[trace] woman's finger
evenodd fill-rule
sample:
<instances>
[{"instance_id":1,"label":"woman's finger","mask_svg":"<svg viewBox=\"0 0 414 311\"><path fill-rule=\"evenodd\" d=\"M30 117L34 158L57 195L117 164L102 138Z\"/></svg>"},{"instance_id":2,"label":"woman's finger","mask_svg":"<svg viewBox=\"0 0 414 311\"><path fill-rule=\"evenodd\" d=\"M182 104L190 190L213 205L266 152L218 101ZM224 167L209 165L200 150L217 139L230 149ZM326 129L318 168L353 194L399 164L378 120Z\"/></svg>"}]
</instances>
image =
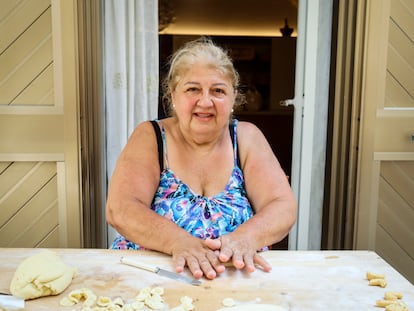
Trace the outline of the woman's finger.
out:
<instances>
[{"instance_id":1,"label":"woman's finger","mask_svg":"<svg viewBox=\"0 0 414 311\"><path fill-rule=\"evenodd\" d=\"M254 264L258 265L262 267L264 271L269 272L272 268L270 264L261 256L259 254L255 254L254 259Z\"/></svg>"}]
</instances>

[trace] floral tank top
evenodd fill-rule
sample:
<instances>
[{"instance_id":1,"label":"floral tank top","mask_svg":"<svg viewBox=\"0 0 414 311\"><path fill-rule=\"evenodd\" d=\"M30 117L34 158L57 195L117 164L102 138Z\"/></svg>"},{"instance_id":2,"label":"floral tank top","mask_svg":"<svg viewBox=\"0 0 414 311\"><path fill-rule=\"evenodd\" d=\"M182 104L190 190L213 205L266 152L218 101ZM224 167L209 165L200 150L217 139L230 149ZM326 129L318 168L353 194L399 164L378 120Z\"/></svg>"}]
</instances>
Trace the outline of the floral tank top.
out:
<instances>
[{"instance_id":1,"label":"floral tank top","mask_svg":"<svg viewBox=\"0 0 414 311\"><path fill-rule=\"evenodd\" d=\"M232 135L234 154L234 165L233 170L228 182L223 190L219 194L209 197L203 196L193 192L190 187L186 184L169 168L165 132L161 122L157 121L161 126L162 151L160 153L160 168L165 162L165 167L161 172L159 186L155 194L151 207L156 213L171 220L194 236L203 239L210 238L214 239L226 234L234 231L238 226L246 221L253 216L253 210L247 198L244 181L243 173L239 165L237 145L237 120L234 120L230 125L230 131ZM140 246L118 235L112 244L111 248L116 249L140 249ZM160 144L159 133L157 133L158 140ZM159 131L159 127L156 125L155 129Z\"/></svg>"}]
</instances>

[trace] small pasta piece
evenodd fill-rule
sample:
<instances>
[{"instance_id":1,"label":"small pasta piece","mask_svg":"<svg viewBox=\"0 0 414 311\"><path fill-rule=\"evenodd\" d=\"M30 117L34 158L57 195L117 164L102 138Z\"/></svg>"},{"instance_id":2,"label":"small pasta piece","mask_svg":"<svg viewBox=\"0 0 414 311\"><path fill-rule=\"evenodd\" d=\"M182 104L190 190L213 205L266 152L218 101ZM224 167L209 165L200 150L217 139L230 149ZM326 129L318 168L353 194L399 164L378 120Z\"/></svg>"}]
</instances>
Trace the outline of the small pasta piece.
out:
<instances>
[{"instance_id":1,"label":"small pasta piece","mask_svg":"<svg viewBox=\"0 0 414 311\"><path fill-rule=\"evenodd\" d=\"M64 297L60 300L60 305L65 307L69 307L74 305L77 303L74 300L69 298L69 297L66 296Z\"/></svg>"},{"instance_id":2,"label":"small pasta piece","mask_svg":"<svg viewBox=\"0 0 414 311\"><path fill-rule=\"evenodd\" d=\"M162 296L164 293L164 289L165 288L159 286L152 288L150 291L150 292L152 295L156 294Z\"/></svg>"},{"instance_id":3,"label":"small pasta piece","mask_svg":"<svg viewBox=\"0 0 414 311\"><path fill-rule=\"evenodd\" d=\"M151 296L151 287L145 287L141 289L138 295L137 295L135 299L138 301L145 301L145 299Z\"/></svg>"},{"instance_id":4,"label":"small pasta piece","mask_svg":"<svg viewBox=\"0 0 414 311\"><path fill-rule=\"evenodd\" d=\"M224 298L222 301L222 305L226 307L231 307L236 305L236 303L234 299L230 298Z\"/></svg>"},{"instance_id":5,"label":"small pasta piece","mask_svg":"<svg viewBox=\"0 0 414 311\"><path fill-rule=\"evenodd\" d=\"M385 311L409 311L409 309L407 305L401 301L396 301L391 304L387 306L386 305Z\"/></svg>"},{"instance_id":6,"label":"small pasta piece","mask_svg":"<svg viewBox=\"0 0 414 311\"><path fill-rule=\"evenodd\" d=\"M151 287L147 286L149 287L145 287L140 290L140 293L150 295L151 293Z\"/></svg>"},{"instance_id":7,"label":"small pasta piece","mask_svg":"<svg viewBox=\"0 0 414 311\"><path fill-rule=\"evenodd\" d=\"M154 300L150 298L146 298L148 299L145 299L145 305L149 307L151 309L155 310L159 310L164 308L164 304L163 302L158 300Z\"/></svg>"},{"instance_id":8,"label":"small pasta piece","mask_svg":"<svg viewBox=\"0 0 414 311\"><path fill-rule=\"evenodd\" d=\"M180 299L180 305L175 307L170 310L173 311L190 311L195 309L195 307L193 304L193 300L191 297L187 296L182 296Z\"/></svg>"},{"instance_id":9,"label":"small pasta piece","mask_svg":"<svg viewBox=\"0 0 414 311\"><path fill-rule=\"evenodd\" d=\"M79 289L71 291L68 295L68 298L72 300L76 303L78 303L81 301L86 299L87 297L87 293L88 293L87 289L83 288L81 289Z\"/></svg>"},{"instance_id":10,"label":"small pasta piece","mask_svg":"<svg viewBox=\"0 0 414 311\"><path fill-rule=\"evenodd\" d=\"M150 299L155 301L162 302L164 301L161 295L157 294L151 294L153 295L149 296Z\"/></svg>"},{"instance_id":11,"label":"small pasta piece","mask_svg":"<svg viewBox=\"0 0 414 311\"><path fill-rule=\"evenodd\" d=\"M185 311L189 311L194 310L195 307L192 302L187 301L187 302L182 303L181 306Z\"/></svg>"},{"instance_id":12,"label":"small pasta piece","mask_svg":"<svg viewBox=\"0 0 414 311\"><path fill-rule=\"evenodd\" d=\"M191 297L187 296L183 296L180 298L180 302L183 304L193 303L193 299Z\"/></svg>"},{"instance_id":13,"label":"small pasta piece","mask_svg":"<svg viewBox=\"0 0 414 311\"><path fill-rule=\"evenodd\" d=\"M367 271L369 272L366 273L366 277L368 280L377 279L385 279L385 275L383 274L379 274Z\"/></svg>"},{"instance_id":14,"label":"small pasta piece","mask_svg":"<svg viewBox=\"0 0 414 311\"><path fill-rule=\"evenodd\" d=\"M117 311L122 310L122 307L118 305L116 305L112 303L109 306L100 308L106 311Z\"/></svg>"},{"instance_id":15,"label":"small pasta piece","mask_svg":"<svg viewBox=\"0 0 414 311\"><path fill-rule=\"evenodd\" d=\"M112 301L110 297L104 296L99 296L97 300L96 301L96 305L102 307L106 307L110 305Z\"/></svg>"},{"instance_id":16,"label":"small pasta piece","mask_svg":"<svg viewBox=\"0 0 414 311\"><path fill-rule=\"evenodd\" d=\"M127 311L131 311L138 310L140 309L133 309L135 308L131 305L133 304L125 304L122 309L122 310ZM138 303L140 302L135 302Z\"/></svg>"},{"instance_id":17,"label":"small pasta piece","mask_svg":"<svg viewBox=\"0 0 414 311\"><path fill-rule=\"evenodd\" d=\"M396 301L394 300L377 300L376 302L376 306L379 307L385 307L389 305L394 303Z\"/></svg>"},{"instance_id":18,"label":"small pasta piece","mask_svg":"<svg viewBox=\"0 0 414 311\"><path fill-rule=\"evenodd\" d=\"M381 278L377 278L369 280L369 285L372 286L379 286L383 288L385 288L387 285L387 283L385 279Z\"/></svg>"},{"instance_id":19,"label":"small pasta piece","mask_svg":"<svg viewBox=\"0 0 414 311\"><path fill-rule=\"evenodd\" d=\"M195 306L193 304L193 299L191 297L187 296L182 296L180 299L181 305L180 305L185 311L189 311L194 310Z\"/></svg>"},{"instance_id":20,"label":"small pasta piece","mask_svg":"<svg viewBox=\"0 0 414 311\"><path fill-rule=\"evenodd\" d=\"M96 303L97 297L94 295L89 297L84 301L83 306L86 307L91 307Z\"/></svg>"},{"instance_id":21,"label":"small pasta piece","mask_svg":"<svg viewBox=\"0 0 414 311\"><path fill-rule=\"evenodd\" d=\"M120 297L116 297L113 301L114 304L120 306L120 307L124 306L124 302L122 298Z\"/></svg>"},{"instance_id":22,"label":"small pasta piece","mask_svg":"<svg viewBox=\"0 0 414 311\"><path fill-rule=\"evenodd\" d=\"M151 297L151 294L149 293L144 293L140 292L135 298L135 300L139 301L139 302L143 301L142 302L146 300L149 297Z\"/></svg>"},{"instance_id":23,"label":"small pasta piece","mask_svg":"<svg viewBox=\"0 0 414 311\"><path fill-rule=\"evenodd\" d=\"M394 292L388 291L390 292L385 292L384 295L384 299L389 300L396 300L401 299L403 298L403 294L400 292Z\"/></svg>"},{"instance_id":24,"label":"small pasta piece","mask_svg":"<svg viewBox=\"0 0 414 311\"><path fill-rule=\"evenodd\" d=\"M140 301L135 301L137 302L134 302L128 305L133 309L131 310L144 310L145 306L145 303ZM124 308L125 310L125 305Z\"/></svg>"}]
</instances>

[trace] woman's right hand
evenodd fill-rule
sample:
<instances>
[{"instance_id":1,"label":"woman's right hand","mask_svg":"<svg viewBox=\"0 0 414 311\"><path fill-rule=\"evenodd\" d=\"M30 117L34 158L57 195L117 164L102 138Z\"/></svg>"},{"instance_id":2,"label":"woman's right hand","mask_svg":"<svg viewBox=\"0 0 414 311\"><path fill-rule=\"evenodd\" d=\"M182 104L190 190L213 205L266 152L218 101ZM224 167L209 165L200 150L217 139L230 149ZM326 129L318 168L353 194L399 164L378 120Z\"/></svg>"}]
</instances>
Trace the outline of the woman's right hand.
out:
<instances>
[{"instance_id":1,"label":"woman's right hand","mask_svg":"<svg viewBox=\"0 0 414 311\"><path fill-rule=\"evenodd\" d=\"M198 279L204 276L208 279L213 279L225 270L225 266L219 259L218 252L209 248L202 239L201 239L190 236L183 239L181 238L174 243L171 250L173 262L176 272L183 272L186 265L188 267L194 277Z\"/></svg>"}]
</instances>

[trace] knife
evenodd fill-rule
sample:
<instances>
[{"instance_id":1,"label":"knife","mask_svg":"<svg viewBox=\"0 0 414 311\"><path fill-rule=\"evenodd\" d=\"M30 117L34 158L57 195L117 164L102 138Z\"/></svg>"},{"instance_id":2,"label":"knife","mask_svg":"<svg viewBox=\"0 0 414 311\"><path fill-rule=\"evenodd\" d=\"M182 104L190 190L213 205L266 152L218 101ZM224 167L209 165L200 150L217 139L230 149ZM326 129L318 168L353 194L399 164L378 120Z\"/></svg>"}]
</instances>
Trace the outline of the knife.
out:
<instances>
[{"instance_id":1,"label":"knife","mask_svg":"<svg viewBox=\"0 0 414 311\"><path fill-rule=\"evenodd\" d=\"M0 293L0 310L24 310L25 306L25 300L21 298L16 297L10 294L1 292L3 293Z\"/></svg>"},{"instance_id":2,"label":"knife","mask_svg":"<svg viewBox=\"0 0 414 311\"><path fill-rule=\"evenodd\" d=\"M203 283L199 280L189 277L177 273L162 269L156 266L153 266L149 265L123 257L121 257L120 260L121 263L127 265L131 266L152 272L158 274L158 275L166 277L179 281L189 284L197 286Z\"/></svg>"}]
</instances>

